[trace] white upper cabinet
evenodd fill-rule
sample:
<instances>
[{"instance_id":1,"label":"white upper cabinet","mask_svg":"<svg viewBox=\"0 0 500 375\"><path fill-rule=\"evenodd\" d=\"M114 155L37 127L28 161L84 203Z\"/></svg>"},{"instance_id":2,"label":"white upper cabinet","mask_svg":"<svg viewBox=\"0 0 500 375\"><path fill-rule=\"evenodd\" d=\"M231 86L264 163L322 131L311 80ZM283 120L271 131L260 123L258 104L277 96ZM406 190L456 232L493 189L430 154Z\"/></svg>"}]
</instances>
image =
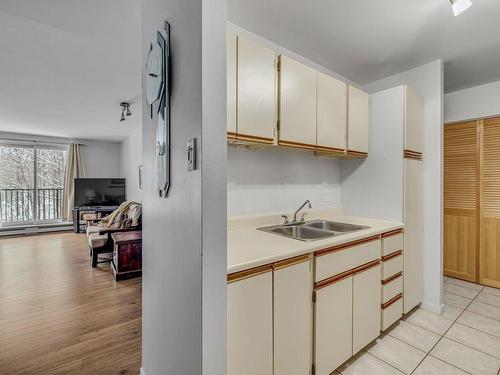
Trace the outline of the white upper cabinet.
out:
<instances>
[{"instance_id":1,"label":"white upper cabinet","mask_svg":"<svg viewBox=\"0 0 500 375\"><path fill-rule=\"evenodd\" d=\"M281 56L280 87L280 127L279 144L301 146L315 148L316 142L316 100L317 74L316 70L285 56Z\"/></svg>"},{"instance_id":2,"label":"white upper cabinet","mask_svg":"<svg viewBox=\"0 0 500 375\"><path fill-rule=\"evenodd\" d=\"M369 95L358 89L286 56L280 55L278 60L277 52L236 34L228 29L227 36L227 123L228 141L236 143L277 145L313 150L322 155L343 156L346 151L352 157L365 157L368 151L369 115Z\"/></svg>"},{"instance_id":3,"label":"white upper cabinet","mask_svg":"<svg viewBox=\"0 0 500 375\"><path fill-rule=\"evenodd\" d=\"M416 94L416 93L410 86L405 86L405 144L404 149L419 152L423 152L423 140L424 118L424 102L423 98Z\"/></svg>"},{"instance_id":4,"label":"white upper cabinet","mask_svg":"<svg viewBox=\"0 0 500 375\"><path fill-rule=\"evenodd\" d=\"M347 113L347 85L343 82L322 73L318 71L317 76L317 143L318 148L335 149L342 151L346 149Z\"/></svg>"},{"instance_id":5,"label":"white upper cabinet","mask_svg":"<svg viewBox=\"0 0 500 375\"><path fill-rule=\"evenodd\" d=\"M274 133L276 128L277 118L277 114L276 107L277 103L276 92L276 55L274 51L259 44L238 36L237 47L237 133L239 134L265 138L269 140L274 140Z\"/></svg>"},{"instance_id":6,"label":"white upper cabinet","mask_svg":"<svg viewBox=\"0 0 500 375\"><path fill-rule=\"evenodd\" d=\"M369 94L366 93L352 86L348 86L348 144L348 152L351 151L359 153L368 153L369 135Z\"/></svg>"},{"instance_id":7,"label":"white upper cabinet","mask_svg":"<svg viewBox=\"0 0 500 375\"><path fill-rule=\"evenodd\" d=\"M236 133L236 94L237 54L237 38L236 34L228 30L226 36L227 34L227 131L230 133Z\"/></svg>"}]
</instances>

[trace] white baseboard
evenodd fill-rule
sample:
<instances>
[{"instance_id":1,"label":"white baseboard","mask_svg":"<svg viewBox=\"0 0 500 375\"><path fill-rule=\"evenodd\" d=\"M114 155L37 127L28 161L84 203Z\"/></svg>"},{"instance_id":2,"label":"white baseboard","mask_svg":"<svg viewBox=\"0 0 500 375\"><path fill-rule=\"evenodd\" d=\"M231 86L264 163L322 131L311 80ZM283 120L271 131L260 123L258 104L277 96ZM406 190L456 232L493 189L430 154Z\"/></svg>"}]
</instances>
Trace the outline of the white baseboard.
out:
<instances>
[{"instance_id":1,"label":"white baseboard","mask_svg":"<svg viewBox=\"0 0 500 375\"><path fill-rule=\"evenodd\" d=\"M3 236L29 235L34 235L42 233L56 232L67 231L72 231L73 227L68 225L60 224L54 225L32 225L24 227L4 227L0 228L0 237Z\"/></svg>"},{"instance_id":2,"label":"white baseboard","mask_svg":"<svg viewBox=\"0 0 500 375\"><path fill-rule=\"evenodd\" d=\"M141 366L140 371L140 375L146 375L145 372Z\"/></svg>"},{"instance_id":3,"label":"white baseboard","mask_svg":"<svg viewBox=\"0 0 500 375\"><path fill-rule=\"evenodd\" d=\"M427 302L422 302L421 305L422 308L429 311L439 314L441 314L442 313L444 309L444 305L443 304L439 305L432 304Z\"/></svg>"}]
</instances>

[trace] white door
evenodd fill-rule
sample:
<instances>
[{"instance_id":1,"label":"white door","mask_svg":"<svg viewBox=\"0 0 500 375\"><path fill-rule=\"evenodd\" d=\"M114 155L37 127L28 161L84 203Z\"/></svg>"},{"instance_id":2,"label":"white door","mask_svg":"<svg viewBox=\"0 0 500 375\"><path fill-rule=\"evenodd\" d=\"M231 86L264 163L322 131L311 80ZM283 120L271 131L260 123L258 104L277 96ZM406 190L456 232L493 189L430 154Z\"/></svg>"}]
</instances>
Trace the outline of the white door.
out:
<instances>
[{"instance_id":1,"label":"white door","mask_svg":"<svg viewBox=\"0 0 500 375\"><path fill-rule=\"evenodd\" d=\"M315 366L317 375L329 375L339 366L352 356L352 318L353 276L335 282L321 289L316 290L315 317Z\"/></svg>"},{"instance_id":2,"label":"white door","mask_svg":"<svg viewBox=\"0 0 500 375\"><path fill-rule=\"evenodd\" d=\"M317 140L316 144L320 147L331 148L342 150L346 149L347 112L347 85L343 82L319 72L317 74Z\"/></svg>"},{"instance_id":3,"label":"white door","mask_svg":"<svg viewBox=\"0 0 500 375\"><path fill-rule=\"evenodd\" d=\"M269 140L273 140L277 121L276 74L276 55L274 51L259 44L238 36L237 79L237 130L238 134L247 135L265 138Z\"/></svg>"},{"instance_id":4,"label":"white door","mask_svg":"<svg viewBox=\"0 0 500 375\"><path fill-rule=\"evenodd\" d=\"M273 375L273 284L271 268L268 272L230 283L227 287L227 375Z\"/></svg>"},{"instance_id":5,"label":"white door","mask_svg":"<svg viewBox=\"0 0 500 375\"><path fill-rule=\"evenodd\" d=\"M405 159L405 194L404 219L405 223L404 242L404 313L407 313L418 304L422 301L422 290L423 286L422 281L423 277L422 273L423 251L423 161L411 159Z\"/></svg>"},{"instance_id":6,"label":"white door","mask_svg":"<svg viewBox=\"0 0 500 375\"><path fill-rule=\"evenodd\" d=\"M316 143L316 83L317 77L316 70L285 56L281 56L280 87L280 142L297 143L300 148L300 145L315 147Z\"/></svg>"},{"instance_id":7,"label":"white door","mask_svg":"<svg viewBox=\"0 0 500 375\"><path fill-rule=\"evenodd\" d=\"M369 137L369 95L366 93L352 86L348 86L348 150L357 152L368 153Z\"/></svg>"},{"instance_id":8,"label":"white door","mask_svg":"<svg viewBox=\"0 0 500 375\"><path fill-rule=\"evenodd\" d=\"M353 276L353 355L358 352L372 341L379 336L380 332L381 296L381 268L380 263L376 263L376 265Z\"/></svg>"},{"instance_id":9,"label":"white door","mask_svg":"<svg viewBox=\"0 0 500 375\"><path fill-rule=\"evenodd\" d=\"M227 132L232 133L236 133L236 113L237 109L236 104L236 91L237 69L237 35L228 29L226 34L227 40L227 113Z\"/></svg>"},{"instance_id":10,"label":"white door","mask_svg":"<svg viewBox=\"0 0 500 375\"><path fill-rule=\"evenodd\" d=\"M307 258L302 263L275 269L274 274L274 375L309 375L312 363L312 334L313 320L312 313L313 309L312 302L312 272L311 261Z\"/></svg>"},{"instance_id":11,"label":"white door","mask_svg":"<svg viewBox=\"0 0 500 375\"><path fill-rule=\"evenodd\" d=\"M424 101L422 97L418 96L414 90L410 86L405 86L405 149L418 152L423 152L424 115Z\"/></svg>"}]
</instances>

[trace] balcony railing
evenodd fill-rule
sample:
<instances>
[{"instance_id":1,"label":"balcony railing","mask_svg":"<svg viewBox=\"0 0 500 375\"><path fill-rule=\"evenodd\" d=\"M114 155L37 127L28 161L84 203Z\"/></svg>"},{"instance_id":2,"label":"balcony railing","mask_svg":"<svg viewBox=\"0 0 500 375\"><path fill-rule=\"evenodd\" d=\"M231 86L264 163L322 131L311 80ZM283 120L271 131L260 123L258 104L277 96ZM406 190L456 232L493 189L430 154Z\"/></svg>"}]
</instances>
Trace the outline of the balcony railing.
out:
<instances>
[{"instance_id":1,"label":"balcony railing","mask_svg":"<svg viewBox=\"0 0 500 375\"><path fill-rule=\"evenodd\" d=\"M2 223L22 222L54 220L62 218L62 210L63 188L36 189L36 217L34 217L34 203L35 189L0 189L0 211Z\"/></svg>"}]
</instances>

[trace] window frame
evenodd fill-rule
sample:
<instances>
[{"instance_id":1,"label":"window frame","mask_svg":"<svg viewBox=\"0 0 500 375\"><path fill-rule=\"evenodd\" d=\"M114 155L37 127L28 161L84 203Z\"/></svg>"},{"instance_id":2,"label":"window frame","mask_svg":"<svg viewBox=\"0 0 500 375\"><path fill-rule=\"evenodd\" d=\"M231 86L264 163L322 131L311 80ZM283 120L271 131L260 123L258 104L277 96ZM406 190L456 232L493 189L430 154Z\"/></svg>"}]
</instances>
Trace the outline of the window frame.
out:
<instances>
[{"instance_id":1,"label":"window frame","mask_svg":"<svg viewBox=\"0 0 500 375\"><path fill-rule=\"evenodd\" d=\"M38 156L37 151L38 149L61 150L68 152L69 144L59 143L25 141L5 140L0 139L0 147L5 147L26 148L33 149L34 154L33 161L33 195L32 214L33 220L16 221L6 222L0 222L0 228L24 226L42 224L64 223L63 218L39 220L38 217L38 201L37 197L38 187L37 174L38 176L37 165L37 160ZM63 195L64 193L64 182L63 184Z\"/></svg>"}]
</instances>

